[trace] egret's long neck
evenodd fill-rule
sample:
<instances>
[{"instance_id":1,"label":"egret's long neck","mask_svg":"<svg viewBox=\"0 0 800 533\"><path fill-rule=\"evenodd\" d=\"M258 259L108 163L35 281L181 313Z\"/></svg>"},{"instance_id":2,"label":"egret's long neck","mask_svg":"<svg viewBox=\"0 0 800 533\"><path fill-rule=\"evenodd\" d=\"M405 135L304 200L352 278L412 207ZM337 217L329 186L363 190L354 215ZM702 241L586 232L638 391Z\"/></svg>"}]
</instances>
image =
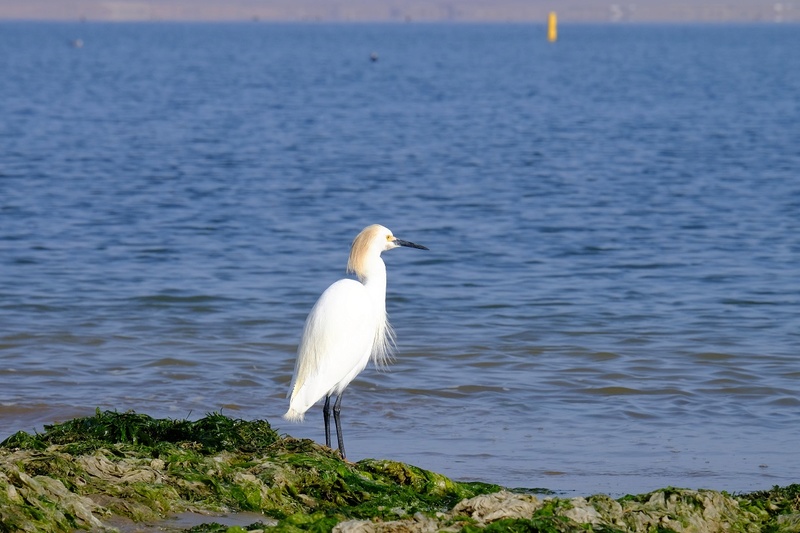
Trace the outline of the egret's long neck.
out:
<instances>
[{"instance_id":1,"label":"egret's long neck","mask_svg":"<svg viewBox=\"0 0 800 533\"><path fill-rule=\"evenodd\" d=\"M373 300L380 308L385 310L386 290L387 278L385 265L380 256L379 255L372 257L366 262L364 270L359 273L359 277L364 285L368 290Z\"/></svg>"},{"instance_id":2,"label":"egret's long neck","mask_svg":"<svg viewBox=\"0 0 800 533\"><path fill-rule=\"evenodd\" d=\"M386 267L379 254L369 258L365 264L365 268L357 275L367 290L374 303L377 314L376 319L376 331L371 354L371 358L377 367L383 367L391 361L394 342L394 334L386 315L386 286L387 282Z\"/></svg>"}]
</instances>

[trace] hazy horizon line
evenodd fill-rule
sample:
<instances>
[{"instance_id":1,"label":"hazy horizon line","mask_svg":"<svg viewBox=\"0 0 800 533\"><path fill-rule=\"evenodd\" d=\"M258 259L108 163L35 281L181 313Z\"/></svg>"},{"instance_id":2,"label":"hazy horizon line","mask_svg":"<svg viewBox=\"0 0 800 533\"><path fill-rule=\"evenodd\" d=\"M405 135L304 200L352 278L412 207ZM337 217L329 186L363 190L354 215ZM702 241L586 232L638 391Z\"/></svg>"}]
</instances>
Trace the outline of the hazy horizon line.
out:
<instances>
[{"instance_id":1,"label":"hazy horizon line","mask_svg":"<svg viewBox=\"0 0 800 533\"><path fill-rule=\"evenodd\" d=\"M584 0L497 0L490 2L482 0L272 0L268 2L257 0L231 0L223 4L212 0L59 0L5 0L0 6L0 20L10 21L79 22L265 22L288 23L470 23L545 23L550 12L555 10L561 23L800 23L800 0L779 1L769 0L725 0L721 3L683 0L666 4L657 0L627 0L618 4Z\"/></svg>"},{"instance_id":2,"label":"hazy horizon line","mask_svg":"<svg viewBox=\"0 0 800 533\"><path fill-rule=\"evenodd\" d=\"M423 24L484 25L547 25L547 19L506 20L488 19L484 20L476 19L430 19L408 20L374 19L297 19L293 18L275 19L220 18L214 19L168 18L137 19L87 18L68 19L64 18L4 17L0 15L0 23L13 23L17 22L36 23L91 24L97 23L126 24L172 23L199 24L355 24L376 24L399 25ZM579 25L730 25L783 25L794 26L800 24L800 20L774 21L759 19L728 19L724 20L666 19L626 20L621 21L607 20L577 19L572 20L559 18L558 24Z\"/></svg>"}]
</instances>

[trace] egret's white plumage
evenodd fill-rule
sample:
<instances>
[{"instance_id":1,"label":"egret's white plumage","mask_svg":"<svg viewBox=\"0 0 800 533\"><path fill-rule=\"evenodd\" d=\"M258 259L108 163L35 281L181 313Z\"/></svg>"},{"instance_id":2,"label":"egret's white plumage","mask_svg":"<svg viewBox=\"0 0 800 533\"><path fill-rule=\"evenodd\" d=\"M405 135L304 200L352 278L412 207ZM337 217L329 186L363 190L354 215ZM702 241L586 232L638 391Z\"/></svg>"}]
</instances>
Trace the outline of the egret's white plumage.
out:
<instances>
[{"instance_id":1,"label":"egret's white plumage","mask_svg":"<svg viewBox=\"0 0 800 533\"><path fill-rule=\"evenodd\" d=\"M340 451L344 457L343 442L339 418L341 395L350 382L365 368L371 358L379 368L390 361L394 338L385 310L386 284L386 269L380 253L401 246L428 249L422 246L395 238L390 230L380 225L371 225L360 232L352 244L347 270L357 276L358 280L343 279L336 282L323 292L308 316L299 346L292 384L289 391L290 405L284 418L291 421L302 421L306 411L321 399L326 398L324 410L326 433L326 444L330 446L329 412L330 396L337 396L334 412Z\"/></svg>"}]
</instances>

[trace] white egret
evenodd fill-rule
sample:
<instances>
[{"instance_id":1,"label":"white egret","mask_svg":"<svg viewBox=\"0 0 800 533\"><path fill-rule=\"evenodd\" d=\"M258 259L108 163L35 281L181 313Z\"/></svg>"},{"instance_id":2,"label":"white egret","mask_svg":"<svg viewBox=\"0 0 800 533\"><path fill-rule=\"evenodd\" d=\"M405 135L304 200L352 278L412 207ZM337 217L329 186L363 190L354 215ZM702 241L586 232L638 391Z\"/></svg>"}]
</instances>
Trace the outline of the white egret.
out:
<instances>
[{"instance_id":1,"label":"white egret","mask_svg":"<svg viewBox=\"0 0 800 533\"><path fill-rule=\"evenodd\" d=\"M353 241L346 272L356 274L358 281L346 278L334 283L324 291L308 315L298 350L294 374L289 393L290 405L283 418L290 421L302 421L306 411L324 397L323 414L327 446L331 447L330 427L331 397L337 396L333 410L339 450L343 459L345 454L340 417L342 394L351 381L365 368L371 358L378 368L390 361L394 338L385 310L386 288L386 267L380 256L382 252L401 246L428 250L426 247L395 238L389 229L377 224L364 228Z\"/></svg>"}]
</instances>

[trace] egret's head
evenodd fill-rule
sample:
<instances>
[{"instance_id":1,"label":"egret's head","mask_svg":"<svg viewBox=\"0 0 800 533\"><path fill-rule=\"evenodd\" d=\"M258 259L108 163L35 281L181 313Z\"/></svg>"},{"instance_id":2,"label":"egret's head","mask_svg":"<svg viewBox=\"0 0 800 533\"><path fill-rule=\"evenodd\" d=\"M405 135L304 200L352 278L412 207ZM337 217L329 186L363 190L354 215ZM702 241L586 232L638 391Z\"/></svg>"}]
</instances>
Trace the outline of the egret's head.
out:
<instances>
[{"instance_id":1,"label":"egret's head","mask_svg":"<svg viewBox=\"0 0 800 533\"><path fill-rule=\"evenodd\" d=\"M370 257L379 256L381 252L401 246L427 250L429 248L396 238L388 228L377 224L373 224L365 228L357 235L352 244L347 268L348 272L354 272L360 279L364 275L366 266Z\"/></svg>"}]
</instances>

